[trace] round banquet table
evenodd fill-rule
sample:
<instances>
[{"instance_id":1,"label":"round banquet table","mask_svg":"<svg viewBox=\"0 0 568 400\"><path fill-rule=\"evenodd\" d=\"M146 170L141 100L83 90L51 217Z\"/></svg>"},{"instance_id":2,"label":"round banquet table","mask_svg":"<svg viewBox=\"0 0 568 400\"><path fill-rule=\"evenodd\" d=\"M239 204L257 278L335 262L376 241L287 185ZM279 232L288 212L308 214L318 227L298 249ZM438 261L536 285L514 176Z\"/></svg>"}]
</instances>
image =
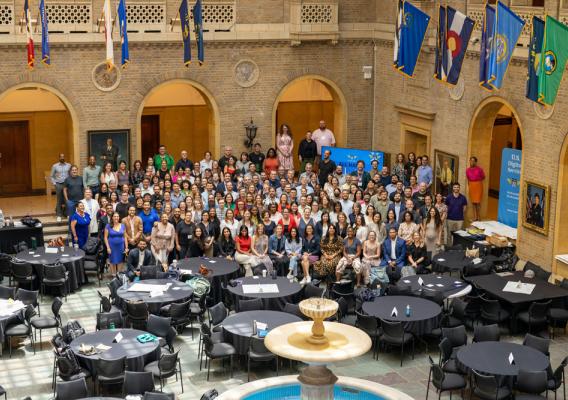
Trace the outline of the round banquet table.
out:
<instances>
[{"instance_id":1,"label":"round banquet table","mask_svg":"<svg viewBox=\"0 0 568 400\"><path fill-rule=\"evenodd\" d=\"M422 275L415 275L401 278L397 284L399 289L404 289L409 286L413 293L419 294L420 290L427 292L442 292L445 299L449 299L464 296L472 290L472 286L465 282L447 275L427 274ZM421 277L423 282L421 287L418 282Z\"/></svg>"},{"instance_id":2,"label":"round banquet table","mask_svg":"<svg viewBox=\"0 0 568 400\"><path fill-rule=\"evenodd\" d=\"M81 365L93 374L96 374L95 361L100 358L109 359L120 358L126 355L127 361L127 369L130 371L143 371L145 365L158 359L160 355L160 348L158 340L141 344L136 338L140 335L148 333L140 330L130 329L117 329L115 330L102 330L95 332L85 334L75 339L71 342L70 347ZM85 355L80 353L79 349L81 344L97 346L101 343L112 348L93 355ZM118 343L113 343L114 338L119 332L123 335L123 339Z\"/></svg>"},{"instance_id":3,"label":"round banquet table","mask_svg":"<svg viewBox=\"0 0 568 400\"><path fill-rule=\"evenodd\" d=\"M458 365L465 371L474 370L481 373L486 374L507 377L516 377L520 370L541 371L546 370L550 364L548 357L539 351L530 347L519 344L506 342L489 342L483 342L473 343L463 347L457 353L456 359ZM514 359L514 364L509 363L509 356L512 352Z\"/></svg>"},{"instance_id":4,"label":"round banquet table","mask_svg":"<svg viewBox=\"0 0 568 400\"><path fill-rule=\"evenodd\" d=\"M87 283L87 279L84 268L84 260L85 251L68 246L53 249L57 249L57 253L45 253L45 247L39 247L35 250L26 250L16 254L16 258L22 261L32 264L39 279L42 279L42 266L46 264L54 264L59 262L65 265L66 269L69 273L69 286L71 291L75 291L82 285Z\"/></svg>"},{"instance_id":5,"label":"round banquet table","mask_svg":"<svg viewBox=\"0 0 568 400\"><path fill-rule=\"evenodd\" d=\"M457 271L461 272L467 266L473 263L471 258L465 257L465 250L451 250L439 253L432 258L432 271L442 273L448 271L453 272Z\"/></svg>"},{"instance_id":6,"label":"round banquet table","mask_svg":"<svg viewBox=\"0 0 568 400\"><path fill-rule=\"evenodd\" d=\"M420 335L427 334L439 326L441 317L442 309L439 305L431 301L419 297L405 296L382 296L377 298L372 302L365 302L362 307L363 311L367 314L383 320L394 322L401 322L405 325L405 330L419 336ZM411 309L411 314L407 317L405 314L407 304ZM392 312L395 306L397 310L397 316L392 316Z\"/></svg>"},{"instance_id":7,"label":"round banquet table","mask_svg":"<svg viewBox=\"0 0 568 400\"><path fill-rule=\"evenodd\" d=\"M226 318L222 323L225 341L233 344L238 354L247 354L249 346L250 339L253 335L253 321L255 321L267 324L268 331L285 324L302 321L302 319L295 315L278 311L260 310L255 311L250 311L233 314Z\"/></svg>"},{"instance_id":8,"label":"round banquet table","mask_svg":"<svg viewBox=\"0 0 568 400\"><path fill-rule=\"evenodd\" d=\"M193 290L187 283L169 279L147 279L127 284L129 288L138 283L146 285L160 285L171 284L167 291L163 292L163 295L154 297L150 297L150 292L143 292L129 291L121 286L117 291L117 295L120 300L120 305L124 308L123 304L128 301L132 302L137 301L142 301L148 305L149 312L153 314L160 314L160 307L176 302L183 302L189 300L193 294Z\"/></svg>"},{"instance_id":9,"label":"round banquet table","mask_svg":"<svg viewBox=\"0 0 568 400\"><path fill-rule=\"evenodd\" d=\"M285 277L278 276L275 280L271 277L247 277L237 280L243 282L234 287L230 286L227 287L228 291L234 296L235 309L239 311L238 306L239 300L248 300L258 298L262 299L263 303L263 308L266 310L283 311L286 303L297 303L299 299L302 286L296 281L291 282ZM260 285L276 284L278 287L278 292L270 293L267 292L243 294L243 285Z\"/></svg>"},{"instance_id":10,"label":"round banquet table","mask_svg":"<svg viewBox=\"0 0 568 400\"><path fill-rule=\"evenodd\" d=\"M236 261L223 258L193 257L195 258L186 258L178 261L177 265L180 269L182 274L180 279L184 279L184 275L188 277L192 275L199 275L199 269L202 264L209 270L209 274L205 277L211 282L211 288L210 295L214 300L215 305L223 299L221 283L227 286L227 281L234 276L238 272L240 267Z\"/></svg>"}]
</instances>

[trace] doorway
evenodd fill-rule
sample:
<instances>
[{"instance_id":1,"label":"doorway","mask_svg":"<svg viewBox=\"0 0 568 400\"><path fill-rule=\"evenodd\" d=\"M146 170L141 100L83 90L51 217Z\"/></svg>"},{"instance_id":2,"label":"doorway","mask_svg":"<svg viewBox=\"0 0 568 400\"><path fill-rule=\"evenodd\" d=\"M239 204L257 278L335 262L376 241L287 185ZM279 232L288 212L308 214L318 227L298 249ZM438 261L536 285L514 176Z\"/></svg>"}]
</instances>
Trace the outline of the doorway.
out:
<instances>
[{"instance_id":1,"label":"doorway","mask_svg":"<svg viewBox=\"0 0 568 400\"><path fill-rule=\"evenodd\" d=\"M141 122L141 132L142 156L141 160L144 165L147 159L154 156L160 144L160 119L159 115L143 115Z\"/></svg>"},{"instance_id":2,"label":"doorway","mask_svg":"<svg viewBox=\"0 0 568 400\"><path fill-rule=\"evenodd\" d=\"M406 130L404 140L404 146L403 150L404 154L408 154L412 151L416 156L429 155L428 142L428 136L417 132L407 131Z\"/></svg>"},{"instance_id":3,"label":"doorway","mask_svg":"<svg viewBox=\"0 0 568 400\"><path fill-rule=\"evenodd\" d=\"M27 121L0 121L0 195L6 195L27 194L31 189L30 150L29 125Z\"/></svg>"}]
</instances>

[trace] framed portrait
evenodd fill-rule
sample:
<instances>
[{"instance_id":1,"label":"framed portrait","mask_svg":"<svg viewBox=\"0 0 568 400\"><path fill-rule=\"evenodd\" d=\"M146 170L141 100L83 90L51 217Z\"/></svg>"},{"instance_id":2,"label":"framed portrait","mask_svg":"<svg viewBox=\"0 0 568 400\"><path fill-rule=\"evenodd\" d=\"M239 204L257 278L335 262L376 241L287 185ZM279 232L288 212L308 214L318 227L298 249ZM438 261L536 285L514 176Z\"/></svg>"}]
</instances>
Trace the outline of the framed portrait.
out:
<instances>
[{"instance_id":1,"label":"framed portrait","mask_svg":"<svg viewBox=\"0 0 568 400\"><path fill-rule=\"evenodd\" d=\"M458 175L459 157L448 153L437 150L434 151L434 190L433 194L441 193L445 197L452 191L452 184L458 180Z\"/></svg>"},{"instance_id":2,"label":"framed portrait","mask_svg":"<svg viewBox=\"0 0 568 400\"><path fill-rule=\"evenodd\" d=\"M113 170L117 171L118 163L123 160L127 163L128 168L130 168L130 145L129 138L130 130L126 129L121 130L110 130L88 131L88 148L89 156L91 155L95 156L97 165L101 166L101 168L109 161L113 166Z\"/></svg>"},{"instance_id":3,"label":"framed portrait","mask_svg":"<svg viewBox=\"0 0 568 400\"><path fill-rule=\"evenodd\" d=\"M548 235L548 230L550 209L550 186L527 180L524 185L522 209L523 211L522 218L523 226L530 229L538 232L544 235Z\"/></svg>"}]
</instances>

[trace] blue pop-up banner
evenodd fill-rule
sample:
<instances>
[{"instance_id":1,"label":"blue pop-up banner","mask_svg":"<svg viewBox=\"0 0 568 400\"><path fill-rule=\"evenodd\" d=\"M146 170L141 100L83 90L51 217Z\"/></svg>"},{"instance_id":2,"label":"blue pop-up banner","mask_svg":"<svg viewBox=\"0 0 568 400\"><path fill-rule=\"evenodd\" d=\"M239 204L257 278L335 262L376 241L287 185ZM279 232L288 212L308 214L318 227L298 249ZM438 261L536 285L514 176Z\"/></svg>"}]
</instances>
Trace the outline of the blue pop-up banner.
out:
<instances>
[{"instance_id":1,"label":"blue pop-up banner","mask_svg":"<svg viewBox=\"0 0 568 400\"><path fill-rule=\"evenodd\" d=\"M502 156L498 210L498 221L513 228L517 228L518 218L519 196L521 183L520 181L521 171L522 151L514 149L506 148L502 152Z\"/></svg>"},{"instance_id":2,"label":"blue pop-up banner","mask_svg":"<svg viewBox=\"0 0 568 400\"><path fill-rule=\"evenodd\" d=\"M344 174L349 174L357 170L357 163L360 159L365 162L365 171L370 171L371 167L371 161L376 160L378 161L378 170L382 170L384 159L384 153L379 151L372 151L359 149L345 148L322 146L321 152L323 159L323 155L326 150L330 150L331 154L330 158L338 165L342 166Z\"/></svg>"}]
</instances>

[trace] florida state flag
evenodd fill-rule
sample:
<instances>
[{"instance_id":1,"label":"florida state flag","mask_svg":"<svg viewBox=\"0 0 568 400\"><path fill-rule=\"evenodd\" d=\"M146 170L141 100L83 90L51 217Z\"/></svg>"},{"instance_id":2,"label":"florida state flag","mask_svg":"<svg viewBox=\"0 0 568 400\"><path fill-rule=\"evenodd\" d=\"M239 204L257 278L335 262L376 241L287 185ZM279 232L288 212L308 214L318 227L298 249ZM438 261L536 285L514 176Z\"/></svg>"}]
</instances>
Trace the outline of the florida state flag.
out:
<instances>
[{"instance_id":1,"label":"florida state flag","mask_svg":"<svg viewBox=\"0 0 568 400\"><path fill-rule=\"evenodd\" d=\"M32 28L32 23L31 12L29 7L28 0L25 0L24 9L24 16L26 25L27 43L27 61L29 69L33 69L34 65L35 58L34 53L34 48Z\"/></svg>"}]
</instances>

